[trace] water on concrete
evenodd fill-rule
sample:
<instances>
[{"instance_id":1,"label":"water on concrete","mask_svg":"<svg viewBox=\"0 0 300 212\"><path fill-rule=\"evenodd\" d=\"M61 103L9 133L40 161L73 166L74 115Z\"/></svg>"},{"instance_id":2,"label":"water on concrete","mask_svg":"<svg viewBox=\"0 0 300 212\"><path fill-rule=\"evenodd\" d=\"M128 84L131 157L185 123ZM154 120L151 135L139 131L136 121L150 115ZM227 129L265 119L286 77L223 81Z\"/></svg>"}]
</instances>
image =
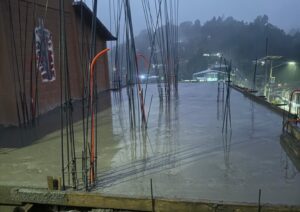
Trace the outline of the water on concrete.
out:
<instances>
[{"instance_id":1,"label":"water on concrete","mask_svg":"<svg viewBox=\"0 0 300 212\"><path fill-rule=\"evenodd\" d=\"M262 202L300 205L300 174L286 154L280 144L281 125L282 118L266 108L253 102L236 91L232 90L231 95L231 128L226 133L222 133L223 116L224 112L223 101L217 102L217 84L201 83L203 84L180 84L178 96L174 95L168 105L165 101L160 105L156 85L149 85L146 102L147 112L150 103L151 95L153 99L148 122L148 128L146 132L138 129L130 130L127 95L125 88L121 94L111 93L111 107L103 109L98 115L99 120L98 171L98 181L95 191L113 195L142 196L150 196L150 179L154 180L153 185L154 196L170 198L199 199L247 202L258 202L258 189L262 190ZM46 187L46 176L60 176L60 130L58 129L39 137L30 145L6 148L0 152L0 184ZM79 119L75 124L75 138L79 155L82 144L82 124ZM5 147L10 145L1 145Z\"/></svg>"}]
</instances>

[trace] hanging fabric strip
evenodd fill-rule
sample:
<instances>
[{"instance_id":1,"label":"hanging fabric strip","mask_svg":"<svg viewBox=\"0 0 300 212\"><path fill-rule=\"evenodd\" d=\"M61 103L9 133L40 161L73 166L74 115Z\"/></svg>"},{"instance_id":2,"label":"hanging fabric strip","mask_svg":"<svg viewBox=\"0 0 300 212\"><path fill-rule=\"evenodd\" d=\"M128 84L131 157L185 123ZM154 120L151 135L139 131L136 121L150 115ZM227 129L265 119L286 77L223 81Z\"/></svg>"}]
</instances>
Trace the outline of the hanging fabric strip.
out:
<instances>
[{"instance_id":1,"label":"hanging fabric strip","mask_svg":"<svg viewBox=\"0 0 300 212\"><path fill-rule=\"evenodd\" d=\"M56 79L55 75L54 56L52 37L51 33L48 29L44 28L43 20L39 18L39 26L35 28L35 35L36 51L36 55L37 67L41 74L42 78L42 82L51 82L55 80Z\"/></svg>"}]
</instances>

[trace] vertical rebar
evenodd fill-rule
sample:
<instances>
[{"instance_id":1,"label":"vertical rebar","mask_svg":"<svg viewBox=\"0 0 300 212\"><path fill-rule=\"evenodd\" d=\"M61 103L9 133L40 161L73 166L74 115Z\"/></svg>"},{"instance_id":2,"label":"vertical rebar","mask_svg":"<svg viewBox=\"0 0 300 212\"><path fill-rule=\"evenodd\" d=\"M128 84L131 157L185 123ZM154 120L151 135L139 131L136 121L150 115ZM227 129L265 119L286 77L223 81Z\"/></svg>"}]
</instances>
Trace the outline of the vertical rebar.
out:
<instances>
[{"instance_id":1,"label":"vertical rebar","mask_svg":"<svg viewBox=\"0 0 300 212\"><path fill-rule=\"evenodd\" d=\"M63 67L64 51L63 45L62 45L64 41L63 28L63 21L64 5L64 1L62 0L60 0L60 47L59 51L60 57L60 84L61 102L61 106L60 110L61 116L61 156L62 182L62 190L65 190L65 185L64 166L64 127L63 112L64 108L63 99L63 85L62 81L63 75L62 71Z\"/></svg>"},{"instance_id":2,"label":"vertical rebar","mask_svg":"<svg viewBox=\"0 0 300 212\"><path fill-rule=\"evenodd\" d=\"M155 212L155 202L153 192L153 188L152 177L150 180L151 197L152 208L152 212Z\"/></svg>"},{"instance_id":3,"label":"vertical rebar","mask_svg":"<svg viewBox=\"0 0 300 212\"><path fill-rule=\"evenodd\" d=\"M261 189L259 189L259 193L258 202L258 212L261 212Z\"/></svg>"}]
</instances>

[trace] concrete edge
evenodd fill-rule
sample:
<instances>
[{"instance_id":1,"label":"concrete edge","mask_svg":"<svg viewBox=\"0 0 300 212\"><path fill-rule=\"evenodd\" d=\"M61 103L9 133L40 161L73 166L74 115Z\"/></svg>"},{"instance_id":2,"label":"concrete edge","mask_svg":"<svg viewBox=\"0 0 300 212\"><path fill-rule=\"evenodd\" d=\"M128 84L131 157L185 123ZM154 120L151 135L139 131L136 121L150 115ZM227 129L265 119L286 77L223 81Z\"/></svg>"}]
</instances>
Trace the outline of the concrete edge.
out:
<instances>
[{"instance_id":1,"label":"concrete edge","mask_svg":"<svg viewBox=\"0 0 300 212\"><path fill-rule=\"evenodd\" d=\"M280 115L291 116L292 116L292 114L285 110L280 108L275 105L271 103L266 101L264 98L257 96L250 92L249 91L248 89L240 87L235 85L231 85L231 87L237 91L241 92L243 94L247 97L264 106L270 109Z\"/></svg>"},{"instance_id":2,"label":"concrete edge","mask_svg":"<svg viewBox=\"0 0 300 212\"><path fill-rule=\"evenodd\" d=\"M0 186L0 197L6 196L8 198L0 200L0 205L17 205L30 203L34 204L51 205L57 205L70 207L93 208L101 208L138 211L152 211L152 202L151 198L140 198L120 196L107 196L97 193L92 192L90 193L74 191L50 191L45 189L18 187ZM247 212L258 211L258 204L248 203L241 203L203 200L194 200L172 199L154 198L154 205L155 211L231 211L245 211ZM284 205L262 204L263 211L300 211L300 206Z\"/></svg>"}]
</instances>

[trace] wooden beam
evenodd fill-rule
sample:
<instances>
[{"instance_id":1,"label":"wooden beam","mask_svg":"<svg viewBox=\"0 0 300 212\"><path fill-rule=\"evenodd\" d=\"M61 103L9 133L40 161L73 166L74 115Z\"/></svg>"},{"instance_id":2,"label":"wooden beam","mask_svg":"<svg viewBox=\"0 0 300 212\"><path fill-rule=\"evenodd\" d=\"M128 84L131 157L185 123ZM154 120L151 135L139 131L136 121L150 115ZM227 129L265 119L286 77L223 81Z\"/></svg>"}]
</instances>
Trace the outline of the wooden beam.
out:
<instances>
[{"instance_id":1,"label":"wooden beam","mask_svg":"<svg viewBox=\"0 0 300 212\"><path fill-rule=\"evenodd\" d=\"M116 209L134 211L152 211L152 203L151 198L139 198L116 196L105 196L99 193L93 192L59 191L49 191L46 189L18 188L13 188L10 192L10 197L13 201L18 202L35 204L56 205L69 206L76 207L112 209ZM258 204L242 203L220 202L216 201L207 201L201 200L197 201L177 199L169 199L155 198L155 212L168 211L225 211L256 212L258 209ZM280 211L287 212L289 211L300 212L300 206L275 205L265 204L261 205L262 210L266 212L270 211L275 212Z\"/></svg>"}]
</instances>

